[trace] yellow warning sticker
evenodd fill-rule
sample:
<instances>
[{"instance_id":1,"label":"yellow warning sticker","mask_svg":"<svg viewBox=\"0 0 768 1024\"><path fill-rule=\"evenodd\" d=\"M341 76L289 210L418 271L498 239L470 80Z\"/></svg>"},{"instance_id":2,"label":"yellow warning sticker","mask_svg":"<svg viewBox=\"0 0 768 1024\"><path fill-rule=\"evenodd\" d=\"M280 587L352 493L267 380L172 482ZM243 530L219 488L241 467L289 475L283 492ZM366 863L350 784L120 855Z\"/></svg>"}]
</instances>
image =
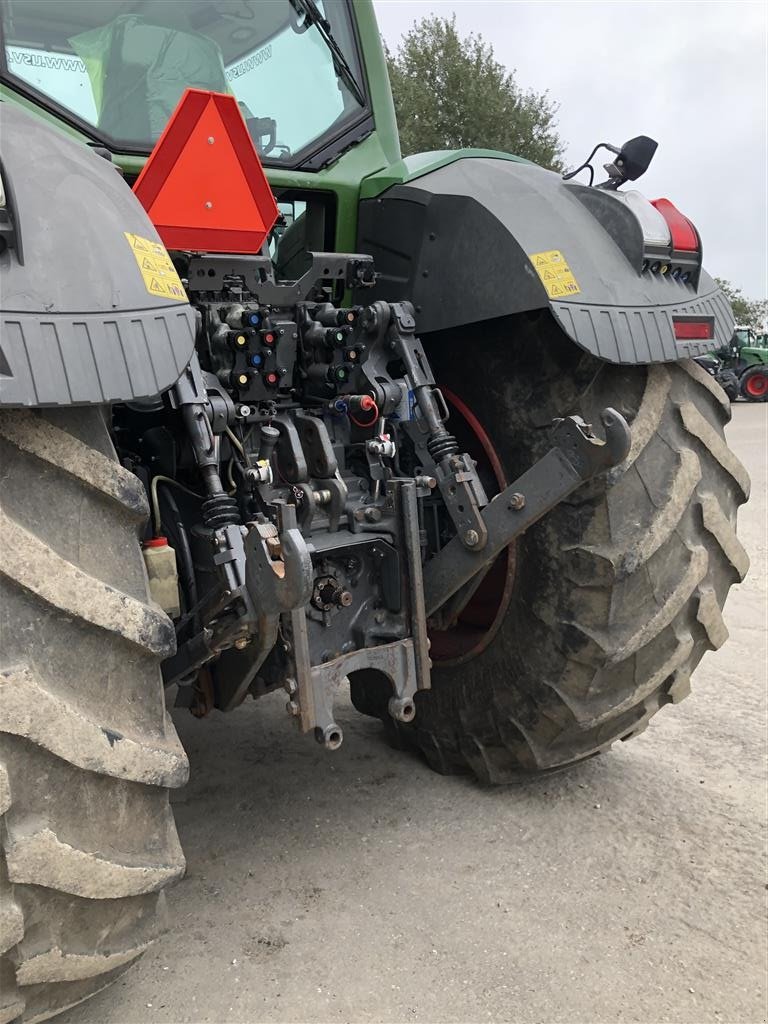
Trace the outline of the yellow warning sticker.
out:
<instances>
[{"instance_id":1,"label":"yellow warning sticker","mask_svg":"<svg viewBox=\"0 0 768 1024\"><path fill-rule=\"evenodd\" d=\"M177 301L187 301L187 296L181 281L164 246L159 243L128 232L123 232L132 250L147 290L151 295Z\"/></svg>"},{"instance_id":2,"label":"yellow warning sticker","mask_svg":"<svg viewBox=\"0 0 768 1024\"><path fill-rule=\"evenodd\" d=\"M563 298L580 293L581 290L571 270L562 253L558 249L545 252L530 254L529 257L543 284L548 296L552 298Z\"/></svg>"}]
</instances>

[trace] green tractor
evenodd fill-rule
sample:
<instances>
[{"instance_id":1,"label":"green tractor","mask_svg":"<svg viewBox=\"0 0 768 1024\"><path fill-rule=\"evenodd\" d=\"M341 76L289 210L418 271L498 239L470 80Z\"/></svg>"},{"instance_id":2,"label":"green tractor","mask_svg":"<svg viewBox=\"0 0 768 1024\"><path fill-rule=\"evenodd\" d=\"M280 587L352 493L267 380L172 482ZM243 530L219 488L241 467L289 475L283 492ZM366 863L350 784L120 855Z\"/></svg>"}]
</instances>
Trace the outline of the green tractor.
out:
<instances>
[{"instance_id":1,"label":"green tractor","mask_svg":"<svg viewBox=\"0 0 768 1024\"><path fill-rule=\"evenodd\" d=\"M751 402L762 402L768 400L768 344L765 335L758 335L752 328L737 325L729 342L706 356L697 357L697 362L718 380L732 401L740 396Z\"/></svg>"},{"instance_id":2,"label":"green tractor","mask_svg":"<svg viewBox=\"0 0 768 1024\"><path fill-rule=\"evenodd\" d=\"M738 376L740 395L750 402L763 402L768 400L768 345L765 334L759 335L749 327L736 326L730 345L723 353L726 365L732 368Z\"/></svg>"},{"instance_id":3,"label":"green tractor","mask_svg":"<svg viewBox=\"0 0 768 1024\"><path fill-rule=\"evenodd\" d=\"M721 608L749 564L734 527L750 481L723 437L730 403L693 358L727 343L734 330L729 305L703 268L697 229L667 200L648 201L625 185L644 173L656 144L643 136L608 150L607 178L593 187L493 150L434 152L402 159L385 61L371 1L295 0L3 0L0 47L0 466L2 482L0 604L0 1022L40 1022L116 980L157 936L164 889L186 869L167 795L187 779L188 763L166 709L166 697L201 718L283 690L287 718L338 758L345 755L333 697L348 684L353 704L442 773L470 772L485 784L522 782L584 761L643 731L656 711L687 696L695 665L728 637Z\"/></svg>"}]
</instances>

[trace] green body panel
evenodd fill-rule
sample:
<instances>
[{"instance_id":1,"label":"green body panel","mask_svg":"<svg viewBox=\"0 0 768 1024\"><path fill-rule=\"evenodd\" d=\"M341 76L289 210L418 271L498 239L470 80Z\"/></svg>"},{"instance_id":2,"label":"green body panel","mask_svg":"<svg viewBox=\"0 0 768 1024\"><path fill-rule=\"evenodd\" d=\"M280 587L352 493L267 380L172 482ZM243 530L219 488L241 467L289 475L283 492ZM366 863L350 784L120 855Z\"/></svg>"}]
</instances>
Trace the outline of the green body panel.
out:
<instances>
[{"instance_id":1,"label":"green body panel","mask_svg":"<svg viewBox=\"0 0 768 1024\"><path fill-rule=\"evenodd\" d=\"M752 329L737 326L733 340L738 349L738 356L740 363L747 366L768 364L768 347L766 347L766 336L758 334Z\"/></svg>"},{"instance_id":2,"label":"green body panel","mask_svg":"<svg viewBox=\"0 0 768 1024\"><path fill-rule=\"evenodd\" d=\"M375 133L378 137L382 151L387 157L387 164L397 162L401 156L399 137L394 105L387 67L385 54L374 10L373 0L355 0L354 5L355 16L375 124ZM381 169L377 166L370 166L367 175Z\"/></svg>"},{"instance_id":3,"label":"green body panel","mask_svg":"<svg viewBox=\"0 0 768 1024\"><path fill-rule=\"evenodd\" d=\"M374 132L358 145L348 150L333 164L316 172L307 172L270 168L266 169L268 180L274 189L289 188L314 191L333 192L337 199L336 247L340 251L354 251L357 230L357 217L361 182L373 169L378 170L387 167L387 153L382 146L379 132Z\"/></svg>"},{"instance_id":4,"label":"green body panel","mask_svg":"<svg viewBox=\"0 0 768 1024\"><path fill-rule=\"evenodd\" d=\"M739 352L740 358L746 362L748 366L759 364L764 365L768 365L768 348L764 347L742 347Z\"/></svg>"}]
</instances>

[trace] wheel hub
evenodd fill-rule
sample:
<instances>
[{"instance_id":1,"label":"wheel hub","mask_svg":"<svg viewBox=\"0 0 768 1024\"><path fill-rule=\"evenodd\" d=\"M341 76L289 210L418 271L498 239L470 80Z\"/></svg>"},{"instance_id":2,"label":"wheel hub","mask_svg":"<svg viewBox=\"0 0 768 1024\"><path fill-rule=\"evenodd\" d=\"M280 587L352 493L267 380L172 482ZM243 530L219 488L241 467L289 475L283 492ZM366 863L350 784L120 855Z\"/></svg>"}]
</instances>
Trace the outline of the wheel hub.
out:
<instances>
[{"instance_id":1,"label":"wheel hub","mask_svg":"<svg viewBox=\"0 0 768 1024\"><path fill-rule=\"evenodd\" d=\"M764 372L754 374L746 381L745 388L746 392L752 397L763 398L768 392L768 374Z\"/></svg>"}]
</instances>

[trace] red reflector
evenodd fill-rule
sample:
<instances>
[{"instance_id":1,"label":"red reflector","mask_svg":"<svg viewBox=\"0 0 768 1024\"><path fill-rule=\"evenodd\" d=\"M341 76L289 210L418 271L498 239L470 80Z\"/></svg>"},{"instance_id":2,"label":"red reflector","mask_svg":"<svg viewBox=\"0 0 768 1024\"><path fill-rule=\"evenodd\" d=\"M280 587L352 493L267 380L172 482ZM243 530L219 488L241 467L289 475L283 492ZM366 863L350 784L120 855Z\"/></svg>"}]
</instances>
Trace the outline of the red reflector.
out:
<instances>
[{"instance_id":1,"label":"red reflector","mask_svg":"<svg viewBox=\"0 0 768 1024\"><path fill-rule=\"evenodd\" d=\"M673 318L675 338L678 340L712 340L714 337L714 323L712 319L704 320L680 320Z\"/></svg>"},{"instance_id":2,"label":"red reflector","mask_svg":"<svg viewBox=\"0 0 768 1024\"><path fill-rule=\"evenodd\" d=\"M167 248L213 252L248 253L258 252L278 216L275 200L252 141L234 96L187 88L133 187L133 191L149 215Z\"/></svg>"},{"instance_id":3,"label":"red reflector","mask_svg":"<svg viewBox=\"0 0 768 1024\"><path fill-rule=\"evenodd\" d=\"M698 235L692 223L667 199L661 198L652 201L652 205L661 213L670 230L673 250L698 252L699 248Z\"/></svg>"}]
</instances>

